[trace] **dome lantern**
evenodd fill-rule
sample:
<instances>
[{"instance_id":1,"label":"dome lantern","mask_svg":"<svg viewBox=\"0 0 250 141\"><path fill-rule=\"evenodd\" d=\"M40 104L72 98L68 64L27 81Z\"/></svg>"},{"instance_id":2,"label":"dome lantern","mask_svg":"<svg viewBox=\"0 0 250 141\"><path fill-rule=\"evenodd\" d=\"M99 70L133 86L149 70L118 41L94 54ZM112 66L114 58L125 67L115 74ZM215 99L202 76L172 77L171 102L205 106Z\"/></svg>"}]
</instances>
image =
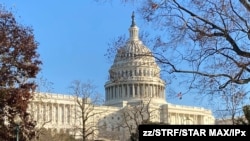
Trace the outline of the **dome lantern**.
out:
<instances>
[{"instance_id":1,"label":"dome lantern","mask_svg":"<svg viewBox=\"0 0 250 141\"><path fill-rule=\"evenodd\" d=\"M133 11L131 18L132 18L132 23L129 29L130 35L130 41L134 41L139 40L138 33L139 28L137 27L135 21L135 16Z\"/></svg>"}]
</instances>

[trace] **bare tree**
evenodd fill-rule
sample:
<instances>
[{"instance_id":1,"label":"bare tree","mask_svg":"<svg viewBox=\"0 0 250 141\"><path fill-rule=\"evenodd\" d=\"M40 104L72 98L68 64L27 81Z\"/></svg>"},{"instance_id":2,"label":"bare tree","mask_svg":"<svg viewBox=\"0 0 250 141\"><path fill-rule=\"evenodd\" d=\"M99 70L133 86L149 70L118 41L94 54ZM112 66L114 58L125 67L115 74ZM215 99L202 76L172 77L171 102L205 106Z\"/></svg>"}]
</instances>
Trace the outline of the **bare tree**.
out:
<instances>
[{"instance_id":1,"label":"bare tree","mask_svg":"<svg viewBox=\"0 0 250 141\"><path fill-rule=\"evenodd\" d=\"M151 100L150 98L146 98L134 103L129 104L120 111L121 113L121 122L117 123L118 127L120 127L126 131L124 132L128 131L131 141L132 140L136 140L139 138L138 129L139 125L151 123L157 121L161 121L156 119L160 117L154 117L159 114L158 113L154 113L159 111L159 107L155 107L151 104Z\"/></svg>"},{"instance_id":2,"label":"bare tree","mask_svg":"<svg viewBox=\"0 0 250 141\"><path fill-rule=\"evenodd\" d=\"M102 103L102 99L100 94L94 90L97 88L90 82L84 83L80 81L76 80L77 81L74 81L70 87L72 90L72 94L75 95L76 108L75 115L72 115L76 122L75 126L74 127L75 134L76 134L80 133L79 137L84 141L95 138L96 136L96 132L98 131L98 127L97 122L95 119L96 117L105 112L106 111L99 111L99 110L95 108Z\"/></svg>"},{"instance_id":3,"label":"bare tree","mask_svg":"<svg viewBox=\"0 0 250 141\"><path fill-rule=\"evenodd\" d=\"M137 4L138 8L138 12L146 22L152 23L153 27L152 27L156 32L151 34L159 34L153 39L154 41L152 48L153 55L161 66L163 71L171 74L172 78L175 78L181 75L181 79L177 79L187 90L200 90L199 93L207 93L212 94L226 87L231 83L239 85L249 84L250 80L249 76L250 70L249 66L250 62L249 42L250 36L249 24L250 18L249 13L241 3L240 1L228 0L215 1L211 0L206 1L192 0L185 1L171 0L148 0L141 3L142 4Z\"/></svg>"},{"instance_id":4,"label":"bare tree","mask_svg":"<svg viewBox=\"0 0 250 141\"><path fill-rule=\"evenodd\" d=\"M235 118L234 124L239 125L250 125L250 105L248 104L249 105L244 105L242 108L242 110L244 115L240 117L239 116L236 120Z\"/></svg>"},{"instance_id":5,"label":"bare tree","mask_svg":"<svg viewBox=\"0 0 250 141\"><path fill-rule=\"evenodd\" d=\"M217 98L212 101L214 105L218 106L217 107L215 113L218 114L219 119L223 122L223 120L231 122L227 124L232 124L234 125L238 123L238 119L244 115L242 108L248 101L248 93L250 92L245 91L243 88L236 85L231 85L231 86L224 89L223 90L221 94L221 95L216 96Z\"/></svg>"},{"instance_id":6,"label":"bare tree","mask_svg":"<svg viewBox=\"0 0 250 141\"><path fill-rule=\"evenodd\" d=\"M52 92L54 88L53 87L53 83L51 82L43 76L39 77L36 81L37 86L36 91L37 93L42 92L46 92L51 93Z\"/></svg>"}]
</instances>

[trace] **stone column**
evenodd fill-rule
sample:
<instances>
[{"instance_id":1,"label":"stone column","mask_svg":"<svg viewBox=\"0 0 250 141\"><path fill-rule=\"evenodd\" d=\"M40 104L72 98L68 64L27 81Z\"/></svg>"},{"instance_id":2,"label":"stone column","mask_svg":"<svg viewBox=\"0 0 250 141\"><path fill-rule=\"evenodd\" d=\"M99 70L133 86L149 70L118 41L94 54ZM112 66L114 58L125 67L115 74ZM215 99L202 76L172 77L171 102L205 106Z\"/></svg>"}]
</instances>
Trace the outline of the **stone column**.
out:
<instances>
[{"instance_id":1,"label":"stone column","mask_svg":"<svg viewBox=\"0 0 250 141\"><path fill-rule=\"evenodd\" d=\"M126 97L125 96L125 86L126 85L122 84L122 98Z\"/></svg>"},{"instance_id":2,"label":"stone column","mask_svg":"<svg viewBox=\"0 0 250 141\"><path fill-rule=\"evenodd\" d=\"M110 89L111 99L112 101L114 97L113 90L113 86L110 86Z\"/></svg>"},{"instance_id":3,"label":"stone column","mask_svg":"<svg viewBox=\"0 0 250 141\"><path fill-rule=\"evenodd\" d=\"M156 89L157 85L153 84L152 87L153 89L152 94L153 92L153 97L157 97Z\"/></svg>"},{"instance_id":4,"label":"stone column","mask_svg":"<svg viewBox=\"0 0 250 141\"><path fill-rule=\"evenodd\" d=\"M57 121L56 116L56 111L57 113L56 108L56 106L53 102L53 123L56 123L56 119Z\"/></svg>"},{"instance_id":5,"label":"stone column","mask_svg":"<svg viewBox=\"0 0 250 141\"><path fill-rule=\"evenodd\" d=\"M64 104L63 103L63 107L62 111L63 109L63 114L62 119L63 117L63 122L61 123L66 123L66 118L67 112L66 114L67 110L65 109L66 105Z\"/></svg>"},{"instance_id":6,"label":"stone column","mask_svg":"<svg viewBox=\"0 0 250 141\"><path fill-rule=\"evenodd\" d=\"M155 97L159 98L159 96L158 89L159 85L155 85Z\"/></svg>"},{"instance_id":7,"label":"stone column","mask_svg":"<svg viewBox=\"0 0 250 141\"><path fill-rule=\"evenodd\" d=\"M116 87L117 99L121 98L120 97L120 85L117 85Z\"/></svg>"},{"instance_id":8,"label":"stone column","mask_svg":"<svg viewBox=\"0 0 250 141\"><path fill-rule=\"evenodd\" d=\"M165 98L164 86L161 86L161 88L162 98L166 99Z\"/></svg>"},{"instance_id":9,"label":"stone column","mask_svg":"<svg viewBox=\"0 0 250 141\"><path fill-rule=\"evenodd\" d=\"M108 100L110 100L111 99L110 88L111 87L106 88L108 89Z\"/></svg>"},{"instance_id":10,"label":"stone column","mask_svg":"<svg viewBox=\"0 0 250 141\"><path fill-rule=\"evenodd\" d=\"M66 119L66 123L69 124L69 117L70 113L69 108L70 110L70 106L71 105L67 104L66 111L66 117L65 115Z\"/></svg>"},{"instance_id":11,"label":"stone column","mask_svg":"<svg viewBox=\"0 0 250 141\"><path fill-rule=\"evenodd\" d=\"M115 91L116 95L116 99L119 99L119 86L117 84L115 87L116 89L116 93Z\"/></svg>"},{"instance_id":12,"label":"stone column","mask_svg":"<svg viewBox=\"0 0 250 141\"><path fill-rule=\"evenodd\" d=\"M127 86L127 96L128 98L130 94L128 93L130 93L129 88L130 87L128 83Z\"/></svg>"},{"instance_id":13,"label":"stone column","mask_svg":"<svg viewBox=\"0 0 250 141\"><path fill-rule=\"evenodd\" d=\"M152 87L151 86L153 85L149 84L149 97L153 96L152 95Z\"/></svg>"},{"instance_id":14,"label":"stone column","mask_svg":"<svg viewBox=\"0 0 250 141\"><path fill-rule=\"evenodd\" d=\"M59 115L59 104L57 102L56 109L56 122L58 125L59 122L59 118L60 120Z\"/></svg>"},{"instance_id":15,"label":"stone column","mask_svg":"<svg viewBox=\"0 0 250 141\"><path fill-rule=\"evenodd\" d=\"M112 88L113 87L109 86L109 100L112 100L113 96L112 94L113 94Z\"/></svg>"},{"instance_id":16,"label":"stone column","mask_svg":"<svg viewBox=\"0 0 250 141\"><path fill-rule=\"evenodd\" d=\"M69 126L71 124L71 120L72 112L72 107L70 103L69 105L69 111L68 116L69 120L68 118L69 122Z\"/></svg>"},{"instance_id":17,"label":"stone column","mask_svg":"<svg viewBox=\"0 0 250 141\"><path fill-rule=\"evenodd\" d=\"M50 106L49 108L49 103L46 102L45 105L45 114L44 112L45 116L45 121L49 121L50 119L50 114L49 110Z\"/></svg>"},{"instance_id":18,"label":"stone column","mask_svg":"<svg viewBox=\"0 0 250 141\"><path fill-rule=\"evenodd\" d=\"M110 100L114 99L113 98L113 91L112 86L108 87L110 88Z\"/></svg>"},{"instance_id":19,"label":"stone column","mask_svg":"<svg viewBox=\"0 0 250 141\"><path fill-rule=\"evenodd\" d=\"M109 100L107 98L107 88L105 88L105 101Z\"/></svg>"},{"instance_id":20,"label":"stone column","mask_svg":"<svg viewBox=\"0 0 250 141\"><path fill-rule=\"evenodd\" d=\"M152 85L152 97L156 97L155 89L155 85L153 83Z\"/></svg>"},{"instance_id":21,"label":"stone column","mask_svg":"<svg viewBox=\"0 0 250 141\"><path fill-rule=\"evenodd\" d=\"M119 85L117 85L115 86L116 90L116 99L119 99Z\"/></svg>"},{"instance_id":22,"label":"stone column","mask_svg":"<svg viewBox=\"0 0 250 141\"><path fill-rule=\"evenodd\" d=\"M118 99L118 93L117 88L118 90L117 85L115 85L114 88L115 99Z\"/></svg>"},{"instance_id":23,"label":"stone column","mask_svg":"<svg viewBox=\"0 0 250 141\"><path fill-rule=\"evenodd\" d=\"M121 100L122 96L122 84L120 84L119 87L119 97Z\"/></svg>"},{"instance_id":24,"label":"stone column","mask_svg":"<svg viewBox=\"0 0 250 141\"><path fill-rule=\"evenodd\" d=\"M137 97L141 97L140 90L140 84L137 84Z\"/></svg>"},{"instance_id":25,"label":"stone column","mask_svg":"<svg viewBox=\"0 0 250 141\"><path fill-rule=\"evenodd\" d=\"M52 103L49 103L49 121L52 121Z\"/></svg>"},{"instance_id":26,"label":"stone column","mask_svg":"<svg viewBox=\"0 0 250 141\"><path fill-rule=\"evenodd\" d=\"M150 91L150 97L152 97L153 93L152 92L153 88L152 90L152 84L148 85L150 86L149 89L150 89L149 93Z\"/></svg>"},{"instance_id":27,"label":"stone column","mask_svg":"<svg viewBox=\"0 0 250 141\"><path fill-rule=\"evenodd\" d=\"M59 107L61 107L59 103L58 106L58 124L61 124L61 108Z\"/></svg>"},{"instance_id":28,"label":"stone column","mask_svg":"<svg viewBox=\"0 0 250 141\"><path fill-rule=\"evenodd\" d=\"M120 85L117 85L117 92L116 90L117 95L117 99L121 98L120 97Z\"/></svg>"},{"instance_id":29,"label":"stone column","mask_svg":"<svg viewBox=\"0 0 250 141\"><path fill-rule=\"evenodd\" d=\"M113 94L113 99L116 99L115 86L112 86Z\"/></svg>"},{"instance_id":30,"label":"stone column","mask_svg":"<svg viewBox=\"0 0 250 141\"><path fill-rule=\"evenodd\" d=\"M138 84L134 84L134 91L135 95L134 93L135 97L138 97Z\"/></svg>"},{"instance_id":31,"label":"stone column","mask_svg":"<svg viewBox=\"0 0 250 141\"><path fill-rule=\"evenodd\" d=\"M145 97L145 83L143 83L142 86L142 97Z\"/></svg>"},{"instance_id":32,"label":"stone column","mask_svg":"<svg viewBox=\"0 0 250 141\"><path fill-rule=\"evenodd\" d=\"M69 103L68 116L69 126L71 123L71 116L72 112L71 109L71 105Z\"/></svg>"},{"instance_id":33,"label":"stone column","mask_svg":"<svg viewBox=\"0 0 250 141\"><path fill-rule=\"evenodd\" d=\"M132 84L132 97L135 97L135 84Z\"/></svg>"},{"instance_id":34,"label":"stone column","mask_svg":"<svg viewBox=\"0 0 250 141\"><path fill-rule=\"evenodd\" d=\"M75 122L74 118L75 120L75 106L73 105L71 105L70 114L71 112L70 117L70 122L71 124Z\"/></svg>"},{"instance_id":35,"label":"stone column","mask_svg":"<svg viewBox=\"0 0 250 141\"><path fill-rule=\"evenodd\" d=\"M160 90L159 94L160 92L160 97L163 98L164 98L163 88L164 87L160 86Z\"/></svg>"},{"instance_id":36,"label":"stone column","mask_svg":"<svg viewBox=\"0 0 250 141\"><path fill-rule=\"evenodd\" d=\"M111 87L113 88L113 99L116 99L116 87L115 86Z\"/></svg>"},{"instance_id":37,"label":"stone column","mask_svg":"<svg viewBox=\"0 0 250 141\"><path fill-rule=\"evenodd\" d=\"M165 88L166 87L162 86L162 91L163 97L165 100Z\"/></svg>"},{"instance_id":38,"label":"stone column","mask_svg":"<svg viewBox=\"0 0 250 141\"><path fill-rule=\"evenodd\" d=\"M65 110L64 114L65 112L64 119L64 123L67 124L68 124L68 104L65 104L64 108L65 106L64 112Z\"/></svg>"},{"instance_id":39,"label":"stone column","mask_svg":"<svg viewBox=\"0 0 250 141\"><path fill-rule=\"evenodd\" d=\"M155 97L159 98L157 97L159 97L158 94L158 90L157 92L158 86L159 85L154 85L154 89Z\"/></svg>"},{"instance_id":40,"label":"stone column","mask_svg":"<svg viewBox=\"0 0 250 141\"><path fill-rule=\"evenodd\" d=\"M61 124L64 124L64 104L61 104Z\"/></svg>"},{"instance_id":41,"label":"stone column","mask_svg":"<svg viewBox=\"0 0 250 141\"><path fill-rule=\"evenodd\" d=\"M105 87L106 93L106 101L108 101L108 87Z\"/></svg>"},{"instance_id":42,"label":"stone column","mask_svg":"<svg viewBox=\"0 0 250 141\"><path fill-rule=\"evenodd\" d=\"M159 84L158 88L158 92L159 98L162 98L161 90L161 86Z\"/></svg>"},{"instance_id":43,"label":"stone column","mask_svg":"<svg viewBox=\"0 0 250 141\"><path fill-rule=\"evenodd\" d=\"M54 110L54 106L52 102L51 105L51 113L52 111L51 116L51 122L54 123L54 112L55 114Z\"/></svg>"},{"instance_id":44,"label":"stone column","mask_svg":"<svg viewBox=\"0 0 250 141\"><path fill-rule=\"evenodd\" d=\"M153 84L152 85L152 97L156 97L156 94L155 91L156 93L155 88L156 86Z\"/></svg>"},{"instance_id":45,"label":"stone column","mask_svg":"<svg viewBox=\"0 0 250 141\"><path fill-rule=\"evenodd\" d=\"M42 119L44 123L46 121L46 117L47 113L46 115L47 109L47 103L42 103Z\"/></svg>"},{"instance_id":46,"label":"stone column","mask_svg":"<svg viewBox=\"0 0 250 141\"><path fill-rule=\"evenodd\" d=\"M112 99L111 98L111 94L110 87L108 87L108 100Z\"/></svg>"}]
</instances>

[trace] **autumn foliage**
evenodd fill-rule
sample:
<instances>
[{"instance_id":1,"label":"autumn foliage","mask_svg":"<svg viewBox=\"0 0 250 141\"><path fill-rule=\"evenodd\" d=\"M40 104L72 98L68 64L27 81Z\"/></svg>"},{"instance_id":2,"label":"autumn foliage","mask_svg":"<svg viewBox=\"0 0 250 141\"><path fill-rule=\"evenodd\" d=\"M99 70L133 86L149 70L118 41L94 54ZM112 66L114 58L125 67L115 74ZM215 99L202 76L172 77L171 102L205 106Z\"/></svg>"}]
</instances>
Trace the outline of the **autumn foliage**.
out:
<instances>
[{"instance_id":1,"label":"autumn foliage","mask_svg":"<svg viewBox=\"0 0 250 141\"><path fill-rule=\"evenodd\" d=\"M34 135L33 129L35 125L29 117L29 115L27 112L28 104L33 95L33 91L35 90L36 86L34 80L36 76L40 69L39 65L43 63L39 59L39 55L36 50L39 44L35 41L33 31L30 27L26 27L22 25L17 23L13 14L5 9L0 5L0 140L12 140L16 138L15 131L16 126L13 119L14 119L15 115L19 115L21 117L22 121L20 125L20 140L26 140Z\"/></svg>"}]
</instances>

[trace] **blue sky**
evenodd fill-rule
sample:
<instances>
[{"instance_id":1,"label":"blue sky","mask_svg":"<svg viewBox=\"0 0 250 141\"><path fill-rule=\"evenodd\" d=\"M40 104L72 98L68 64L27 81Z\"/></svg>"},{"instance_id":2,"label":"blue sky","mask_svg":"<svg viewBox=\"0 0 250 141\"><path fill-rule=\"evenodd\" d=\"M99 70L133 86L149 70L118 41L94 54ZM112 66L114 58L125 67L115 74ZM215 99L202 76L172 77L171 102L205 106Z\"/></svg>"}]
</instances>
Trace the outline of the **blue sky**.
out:
<instances>
[{"instance_id":1,"label":"blue sky","mask_svg":"<svg viewBox=\"0 0 250 141\"><path fill-rule=\"evenodd\" d=\"M108 72L111 64L104 55L107 51L108 43L116 37L124 34L128 35L128 29L131 23L131 13L135 10L135 6L131 5L125 5L115 0L111 2L103 3L98 3L92 0L76 0L72 1L62 0L42 0L38 1L30 0L2 0L1 4L7 9L11 9L14 13L19 23L27 26L31 26L34 30L35 38L39 43L38 52L43 63L41 72L38 77L42 77L49 82L53 83L51 92L66 94L70 93L69 86L73 80L80 80L84 82L91 81L97 86L97 91L104 95L104 85L107 80ZM190 96L184 96L181 100L177 98L169 98L168 102L176 104L191 105L197 106L202 105ZM141 20L139 16L136 16L136 22L140 29L146 30L150 31L149 25Z\"/></svg>"}]
</instances>

